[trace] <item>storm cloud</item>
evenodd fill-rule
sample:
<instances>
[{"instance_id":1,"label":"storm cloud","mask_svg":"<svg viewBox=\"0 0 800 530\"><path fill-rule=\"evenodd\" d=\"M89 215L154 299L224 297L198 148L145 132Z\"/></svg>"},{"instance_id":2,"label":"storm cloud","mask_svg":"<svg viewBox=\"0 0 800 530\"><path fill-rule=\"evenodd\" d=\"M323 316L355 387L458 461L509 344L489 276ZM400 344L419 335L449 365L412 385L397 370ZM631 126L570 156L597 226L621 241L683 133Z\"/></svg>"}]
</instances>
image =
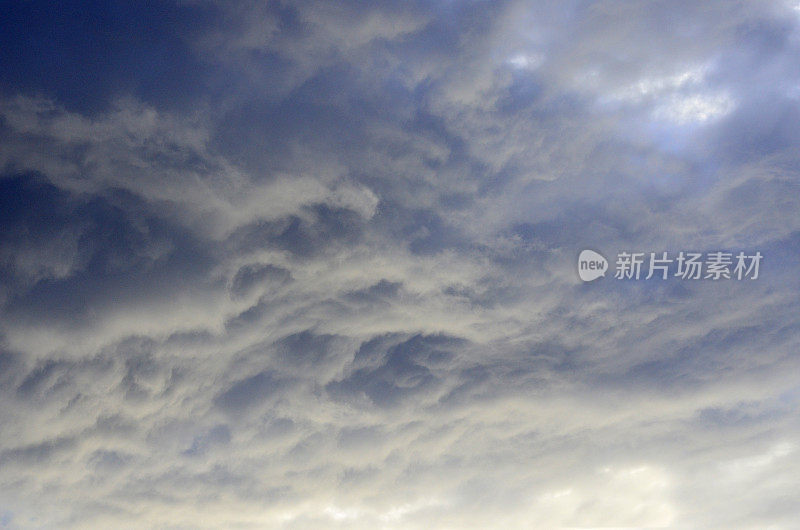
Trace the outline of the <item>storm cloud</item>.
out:
<instances>
[{"instance_id":1,"label":"storm cloud","mask_svg":"<svg viewBox=\"0 0 800 530\"><path fill-rule=\"evenodd\" d=\"M30 1L7 6L0 32L0 528L507 528L613 527L798 528L800 401L800 5L795 2L448 1L228 2L193 0L155 3L95 2L79 6ZM584 248L612 258L620 251L762 252L764 258L757 281L602 280L584 285L576 274L576 258Z\"/></svg>"}]
</instances>

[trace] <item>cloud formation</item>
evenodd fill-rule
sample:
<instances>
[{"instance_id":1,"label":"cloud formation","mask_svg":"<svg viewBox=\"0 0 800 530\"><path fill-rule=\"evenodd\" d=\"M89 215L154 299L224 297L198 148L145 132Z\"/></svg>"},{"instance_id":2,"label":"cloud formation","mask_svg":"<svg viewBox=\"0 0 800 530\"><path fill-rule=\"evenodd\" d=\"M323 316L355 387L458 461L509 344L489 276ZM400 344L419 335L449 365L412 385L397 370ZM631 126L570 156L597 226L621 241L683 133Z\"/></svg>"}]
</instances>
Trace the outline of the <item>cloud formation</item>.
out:
<instances>
[{"instance_id":1,"label":"cloud formation","mask_svg":"<svg viewBox=\"0 0 800 530\"><path fill-rule=\"evenodd\" d=\"M134 7L112 1L74 10L33 1L17 4L0 26L0 391L0 528L319 528L796 527L800 382L797 257L800 250L799 15L792 2L402 2L222 2L196 0ZM574 270L577 254L587 247L612 257L617 251L760 251L766 256L758 281L581 281Z\"/></svg>"}]
</instances>

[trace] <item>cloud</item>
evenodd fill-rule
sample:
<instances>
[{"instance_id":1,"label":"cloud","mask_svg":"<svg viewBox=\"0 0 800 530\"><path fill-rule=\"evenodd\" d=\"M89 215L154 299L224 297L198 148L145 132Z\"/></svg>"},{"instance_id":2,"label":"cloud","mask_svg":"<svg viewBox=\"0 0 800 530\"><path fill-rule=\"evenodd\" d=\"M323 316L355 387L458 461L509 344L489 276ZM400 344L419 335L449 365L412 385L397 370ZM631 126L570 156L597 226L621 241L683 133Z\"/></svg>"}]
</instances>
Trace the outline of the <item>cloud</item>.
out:
<instances>
[{"instance_id":1,"label":"cloud","mask_svg":"<svg viewBox=\"0 0 800 530\"><path fill-rule=\"evenodd\" d=\"M21 13L11 17L0 58L11 75L0 90L0 523L13 528L196 528L731 527L797 526L790 499L796 497L798 370L798 122L796 115L798 19L791 4L656 2L634 6L619 3L441 2L245 3L189 2L124 10L124 43L100 47L122 16L99 6L59 26L36 1L23 8L54 35L36 35L43 64L22 53ZM589 247L610 258L618 251L761 251L765 257L758 281L618 281L608 277L583 285L574 271L577 254ZM80 39L98 33L96 46Z\"/></svg>"}]
</instances>

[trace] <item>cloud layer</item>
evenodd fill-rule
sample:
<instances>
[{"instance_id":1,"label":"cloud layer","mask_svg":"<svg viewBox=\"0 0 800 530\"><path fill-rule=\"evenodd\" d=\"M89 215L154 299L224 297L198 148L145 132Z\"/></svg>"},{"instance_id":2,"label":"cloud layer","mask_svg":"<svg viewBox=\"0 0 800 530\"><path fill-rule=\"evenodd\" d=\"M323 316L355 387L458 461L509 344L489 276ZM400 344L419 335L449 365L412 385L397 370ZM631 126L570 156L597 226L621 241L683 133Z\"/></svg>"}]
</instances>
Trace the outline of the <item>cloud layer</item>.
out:
<instances>
[{"instance_id":1,"label":"cloud layer","mask_svg":"<svg viewBox=\"0 0 800 530\"><path fill-rule=\"evenodd\" d=\"M0 25L0 439L0 527L19 528L313 528L798 527L800 346L797 263L800 247L800 14L791 2L333 2L218 2L199 0L137 7L113 2L60 12L37 2L20 3ZM619 251L760 251L765 257L758 281L579 281L574 262L584 247L612 256Z\"/></svg>"}]
</instances>

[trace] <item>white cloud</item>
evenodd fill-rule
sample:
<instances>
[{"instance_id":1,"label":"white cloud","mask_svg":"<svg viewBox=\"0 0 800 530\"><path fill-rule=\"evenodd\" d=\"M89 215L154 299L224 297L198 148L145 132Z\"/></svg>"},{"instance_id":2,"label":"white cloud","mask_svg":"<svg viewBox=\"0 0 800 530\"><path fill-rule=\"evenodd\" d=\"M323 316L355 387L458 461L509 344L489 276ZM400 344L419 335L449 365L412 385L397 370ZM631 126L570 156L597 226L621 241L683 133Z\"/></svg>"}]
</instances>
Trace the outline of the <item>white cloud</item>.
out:
<instances>
[{"instance_id":1,"label":"white cloud","mask_svg":"<svg viewBox=\"0 0 800 530\"><path fill-rule=\"evenodd\" d=\"M514 68L522 70L534 70L541 65L544 60L543 56L539 54L533 54L519 53L511 57L506 61Z\"/></svg>"},{"instance_id":2,"label":"white cloud","mask_svg":"<svg viewBox=\"0 0 800 530\"><path fill-rule=\"evenodd\" d=\"M654 116L658 119L666 120L677 124L700 123L718 119L730 113L735 107L734 99L724 94L714 95L700 95L696 94L687 96L671 96L664 102L657 105L654 111Z\"/></svg>"},{"instance_id":3,"label":"white cloud","mask_svg":"<svg viewBox=\"0 0 800 530\"><path fill-rule=\"evenodd\" d=\"M222 6L218 28L190 42L213 83L233 89L188 113L128 97L90 115L38 96L0 99L0 163L10 175L36 172L63 192L65 227L28 218L21 209L0 212L24 244L3 244L0 273L15 283L3 296L0 349L0 504L17 528L70 527L276 528L763 527L797 527L797 480L797 288L792 262L798 224L794 120L767 122L768 137L746 143L723 117L750 106L760 70L739 71L735 58L758 50L777 69L791 63L792 43L766 52L773 28L758 6L593 3L590 7L513 3L425 3L414 6L269 4ZM597 246L598 250L762 250L765 267L758 282L579 282L573 267L578 250ZM690 135L698 151L667 152L632 125L652 123ZM652 183L664 174L680 184L665 191Z\"/></svg>"}]
</instances>

